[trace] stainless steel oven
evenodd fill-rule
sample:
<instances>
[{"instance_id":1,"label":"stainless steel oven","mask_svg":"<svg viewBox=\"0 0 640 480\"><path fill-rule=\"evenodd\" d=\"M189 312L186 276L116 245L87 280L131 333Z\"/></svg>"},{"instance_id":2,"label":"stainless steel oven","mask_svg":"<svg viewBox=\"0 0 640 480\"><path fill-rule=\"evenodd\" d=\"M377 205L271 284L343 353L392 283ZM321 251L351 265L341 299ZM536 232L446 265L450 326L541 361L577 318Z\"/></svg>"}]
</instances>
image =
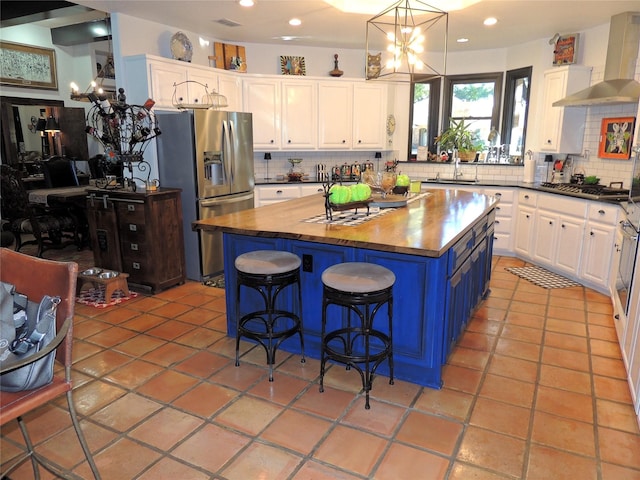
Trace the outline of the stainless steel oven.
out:
<instances>
[{"instance_id":1,"label":"stainless steel oven","mask_svg":"<svg viewBox=\"0 0 640 480\"><path fill-rule=\"evenodd\" d=\"M622 240L620 247L620 256L616 286L616 291L624 314L627 315L629 308L629 298L633 276L636 253L638 246L639 225L633 222L634 218L627 217L621 224Z\"/></svg>"}]
</instances>

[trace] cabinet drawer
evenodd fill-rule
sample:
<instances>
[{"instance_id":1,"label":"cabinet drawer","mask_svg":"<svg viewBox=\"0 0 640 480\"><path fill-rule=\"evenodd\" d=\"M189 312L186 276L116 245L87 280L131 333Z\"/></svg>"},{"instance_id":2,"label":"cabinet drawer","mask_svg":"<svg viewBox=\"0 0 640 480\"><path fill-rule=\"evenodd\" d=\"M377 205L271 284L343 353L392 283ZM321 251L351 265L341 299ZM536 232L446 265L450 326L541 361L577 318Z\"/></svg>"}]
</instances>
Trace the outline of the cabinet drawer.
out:
<instances>
[{"instance_id":1,"label":"cabinet drawer","mask_svg":"<svg viewBox=\"0 0 640 480\"><path fill-rule=\"evenodd\" d=\"M120 201L115 204L116 206L119 220L121 224L130 223L144 223L145 219L145 203Z\"/></svg>"},{"instance_id":2,"label":"cabinet drawer","mask_svg":"<svg viewBox=\"0 0 640 480\"><path fill-rule=\"evenodd\" d=\"M500 199L500 203L512 203L514 199L515 195L514 190L499 189L485 188L483 191L484 194L494 196Z\"/></svg>"},{"instance_id":3,"label":"cabinet drawer","mask_svg":"<svg viewBox=\"0 0 640 480\"><path fill-rule=\"evenodd\" d=\"M468 258L472 251L474 243L474 231L470 230L451 248L449 253L448 272L449 275L453 274L463 263Z\"/></svg>"},{"instance_id":4,"label":"cabinet drawer","mask_svg":"<svg viewBox=\"0 0 640 480\"><path fill-rule=\"evenodd\" d=\"M528 206L535 207L537 203L537 194L529 190L523 190L518 193L518 204L521 206Z\"/></svg>"},{"instance_id":5,"label":"cabinet drawer","mask_svg":"<svg viewBox=\"0 0 640 480\"><path fill-rule=\"evenodd\" d=\"M512 227L512 218L508 217L496 217L496 220L494 222L494 228L496 233L510 234Z\"/></svg>"},{"instance_id":6,"label":"cabinet drawer","mask_svg":"<svg viewBox=\"0 0 640 480\"><path fill-rule=\"evenodd\" d=\"M148 262L143 258L136 258L123 255L123 268L129 275L130 282L135 283L147 283L150 275L153 272Z\"/></svg>"},{"instance_id":7,"label":"cabinet drawer","mask_svg":"<svg viewBox=\"0 0 640 480\"><path fill-rule=\"evenodd\" d=\"M135 241L139 242L143 241L146 236L146 228L144 222L127 221L128 219L119 218L118 221L120 233L120 236L123 241Z\"/></svg>"},{"instance_id":8,"label":"cabinet drawer","mask_svg":"<svg viewBox=\"0 0 640 480\"><path fill-rule=\"evenodd\" d=\"M324 192L323 187L321 184L316 184L312 185L301 185L300 189L301 191L301 195L304 196L312 195L316 194L320 194Z\"/></svg>"},{"instance_id":9,"label":"cabinet drawer","mask_svg":"<svg viewBox=\"0 0 640 480\"><path fill-rule=\"evenodd\" d=\"M621 207L615 205L611 205L599 203L590 203L588 210L588 216L589 220L601 222L612 226L616 224Z\"/></svg>"},{"instance_id":10,"label":"cabinet drawer","mask_svg":"<svg viewBox=\"0 0 640 480\"><path fill-rule=\"evenodd\" d=\"M585 217L586 209L586 202L583 200L579 200L565 197L561 195L553 194L538 194L537 207L544 210L553 211L566 215L578 217L582 219Z\"/></svg>"},{"instance_id":11,"label":"cabinet drawer","mask_svg":"<svg viewBox=\"0 0 640 480\"><path fill-rule=\"evenodd\" d=\"M145 237L141 236L138 238L121 238L121 252L123 256L129 256L137 258L144 258L149 247L146 245L146 241Z\"/></svg>"},{"instance_id":12,"label":"cabinet drawer","mask_svg":"<svg viewBox=\"0 0 640 480\"><path fill-rule=\"evenodd\" d=\"M294 199L300 197L300 190L298 186L270 186L266 187L260 187L259 192L259 196L260 200L273 200Z\"/></svg>"},{"instance_id":13,"label":"cabinet drawer","mask_svg":"<svg viewBox=\"0 0 640 480\"><path fill-rule=\"evenodd\" d=\"M513 204L505 203L501 202L496 206L495 213L496 218L512 217L513 213Z\"/></svg>"}]
</instances>

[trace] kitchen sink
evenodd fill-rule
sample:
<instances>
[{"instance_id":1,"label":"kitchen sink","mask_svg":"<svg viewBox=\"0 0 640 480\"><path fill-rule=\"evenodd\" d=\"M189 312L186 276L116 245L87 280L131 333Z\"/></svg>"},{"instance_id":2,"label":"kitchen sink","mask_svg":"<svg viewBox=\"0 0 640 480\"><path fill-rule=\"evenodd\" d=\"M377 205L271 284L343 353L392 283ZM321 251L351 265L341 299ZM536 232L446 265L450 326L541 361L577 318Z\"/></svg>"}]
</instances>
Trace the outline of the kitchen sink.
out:
<instances>
[{"instance_id":1,"label":"kitchen sink","mask_svg":"<svg viewBox=\"0 0 640 480\"><path fill-rule=\"evenodd\" d=\"M479 182L474 179L468 179L460 178L456 179L452 178L441 177L439 178L427 178L425 182L434 183L459 184L474 184Z\"/></svg>"}]
</instances>

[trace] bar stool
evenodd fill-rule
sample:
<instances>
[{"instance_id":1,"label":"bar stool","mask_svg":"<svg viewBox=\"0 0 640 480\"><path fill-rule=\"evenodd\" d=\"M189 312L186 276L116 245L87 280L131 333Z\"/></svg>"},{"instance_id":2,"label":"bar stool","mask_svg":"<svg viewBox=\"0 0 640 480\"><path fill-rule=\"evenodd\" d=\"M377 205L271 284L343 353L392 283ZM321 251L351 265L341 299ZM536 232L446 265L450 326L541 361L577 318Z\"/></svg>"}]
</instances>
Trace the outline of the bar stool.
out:
<instances>
[{"instance_id":1,"label":"bar stool","mask_svg":"<svg viewBox=\"0 0 640 480\"><path fill-rule=\"evenodd\" d=\"M320 392L324 392L323 381L327 360L332 360L346 365L346 369L355 368L361 376L366 398L365 408L369 410L369 395L376 370L383 360L388 359L390 378L389 383L393 385L392 311L393 303L392 288L395 282L395 274L387 268L375 264L359 262L348 262L329 267L322 273L323 291L321 351ZM346 327L340 328L327 332L327 307L332 304L348 309ZM388 333L373 328L373 319L384 304L387 304L388 318ZM359 321L352 322L352 312L358 317Z\"/></svg>"},{"instance_id":2,"label":"bar stool","mask_svg":"<svg viewBox=\"0 0 640 480\"><path fill-rule=\"evenodd\" d=\"M258 250L239 255L235 260L236 278L236 356L235 365L239 367L239 345L241 336L255 340L265 349L269 368L269 381L273 381L273 368L276 350L283 341L297 333L300 337L302 356L301 362L305 363L304 350L302 311L302 299L300 283L300 270L301 260L297 255L282 251ZM243 286L257 291L263 299L264 308L240 316L241 290ZM276 308L276 302L280 293L288 286L297 286L297 312Z\"/></svg>"}]
</instances>

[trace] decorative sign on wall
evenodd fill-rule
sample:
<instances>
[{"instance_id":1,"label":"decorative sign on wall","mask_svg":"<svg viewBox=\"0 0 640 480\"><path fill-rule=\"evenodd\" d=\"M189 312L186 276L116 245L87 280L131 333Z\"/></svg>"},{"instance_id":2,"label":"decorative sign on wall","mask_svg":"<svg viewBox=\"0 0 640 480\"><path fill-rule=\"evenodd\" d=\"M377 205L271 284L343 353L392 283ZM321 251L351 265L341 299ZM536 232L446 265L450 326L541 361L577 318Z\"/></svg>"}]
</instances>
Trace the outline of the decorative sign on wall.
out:
<instances>
[{"instance_id":1,"label":"decorative sign on wall","mask_svg":"<svg viewBox=\"0 0 640 480\"><path fill-rule=\"evenodd\" d=\"M553 65L557 66L577 63L577 58L579 34L576 33L559 36L555 43Z\"/></svg>"},{"instance_id":2,"label":"decorative sign on wall","mask_svg":"<svg viewBox=\"0 0 640 480\"><path fill-rule=\"evenodd\" d=\"M630 158L632 139L634 129L635 117L623 117L619 118L603 118L601 127L601 131L598 154L598 158L620 159L627 160Z\"/></svg>"},{"instance_id":3,"label":"decorative sign on wall","mask_svg":"<svg viewBox=\"0 0 640 480\"><path fill-rule=\"evenodd\" d=\"M294 56L280 56L280 60L281 74L286 75L306 75L306 68L305 61L304 57Z\"/></svg>"},{"instance_id":4,"label":"decorative sign on wall","mask_svg":"<svg viewBox=\"0 0 640 480\"><path fill-rule=\"evenodd\" d=\"M58 90L55 50L15 43L0 41L0 84L31 88L49 89Z\"/></svg>"}]
</instances>

